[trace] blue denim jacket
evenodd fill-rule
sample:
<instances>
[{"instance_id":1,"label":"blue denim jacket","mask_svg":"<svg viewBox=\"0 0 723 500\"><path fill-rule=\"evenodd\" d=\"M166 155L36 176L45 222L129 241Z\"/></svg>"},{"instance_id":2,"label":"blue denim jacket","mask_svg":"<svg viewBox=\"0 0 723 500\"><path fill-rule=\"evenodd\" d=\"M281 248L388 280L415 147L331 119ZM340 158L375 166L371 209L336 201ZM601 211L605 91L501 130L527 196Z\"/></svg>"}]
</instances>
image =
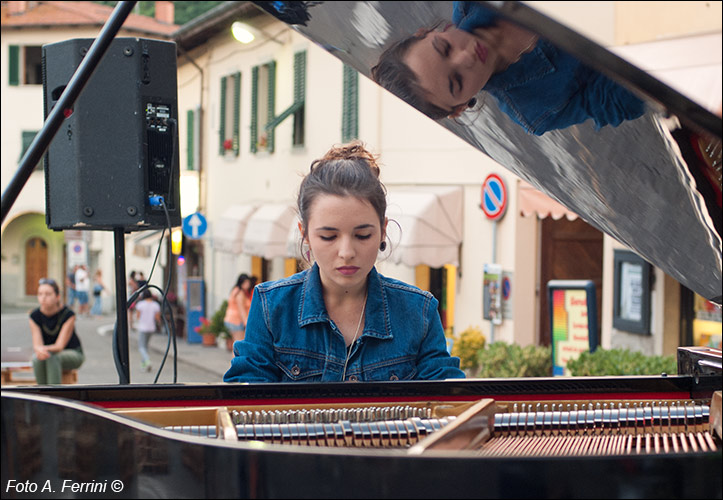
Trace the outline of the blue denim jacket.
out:
<instances>
[{"instance_id":1,"label":"blue denim jacket","mask_svg":"<svg viewBox=\"0 0 723 500\"><path fill-rule=\"evenodd\" d=\"M329 316L324 305L318 265L279 281L263 283L255 287L244 340L235 342L231 366L224 377L224 382L324 382L341 381L347 352L343 336ZM358 340L352 345L345 378L352 381L374 381L459 378L466 376L459 368L459 358L449 356L438 310L438 302L430 293L399 281L384 277L373 268L369 274L364 330Z\"/></svg>"},{"instance_id":2,"label":"blue denim jacket","mask_svg":"<svg viewBox=\"0 0 723 500\"><path fill-rule=\"evenodd\" d=\"M492 76L483 89L496 98L501 110L529 133L541 135L550 130L566 128L592 118L597 129L606 125L618 126L623 121L637 118L645 112L645 103L629 91L545 40L540 39L535 48L505 70ZM454 1L453 20L457 28L470 32L476 28L494 24L498 15L478 2Z\"/></svg>"}]
</instances>

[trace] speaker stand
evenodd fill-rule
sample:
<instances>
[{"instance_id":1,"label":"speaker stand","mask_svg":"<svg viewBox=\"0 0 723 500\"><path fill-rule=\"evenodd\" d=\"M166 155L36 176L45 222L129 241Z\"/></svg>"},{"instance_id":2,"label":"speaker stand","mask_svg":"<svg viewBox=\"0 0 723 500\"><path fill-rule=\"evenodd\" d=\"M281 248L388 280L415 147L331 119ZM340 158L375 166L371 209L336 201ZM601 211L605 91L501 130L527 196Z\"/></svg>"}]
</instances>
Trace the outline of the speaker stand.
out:
<instances>
[{"instance_id":1,"label":"speaker stand","mask_svg":"<svg viewBox=\"0 0 723 500\"><path fill-rule=\"evenodd\" d=\"M116 327L114 335L114 348L116 367L119 377L119 384L130 384L129 356L128 325L125 267L125 249L124 228L114 228L115 262L116 306Z\"/></svg>"}]
</instances>

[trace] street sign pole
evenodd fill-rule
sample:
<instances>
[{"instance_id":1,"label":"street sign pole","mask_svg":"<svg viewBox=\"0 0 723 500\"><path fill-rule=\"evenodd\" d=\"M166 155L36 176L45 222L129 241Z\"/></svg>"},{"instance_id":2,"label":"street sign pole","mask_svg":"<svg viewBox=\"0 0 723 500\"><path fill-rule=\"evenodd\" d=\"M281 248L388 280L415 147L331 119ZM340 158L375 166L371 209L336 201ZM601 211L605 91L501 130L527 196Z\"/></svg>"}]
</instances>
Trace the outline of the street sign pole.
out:
<instances>
[{"instance_id":1,"label":"street sign pole","mask_svg":"<svg viewBox=\"0 0 723 500\"><path fill-rule=\"evenodd\" d=\"M492 223L492 236L491 240L492 250L492 264L497 263L497 238L498 222L505 214L507 206L507 188L505 182L499 175L493 173L488 175L482 185L481 202L480 207L488 218ZM495 325L494 321L490 321L490 343L494 342L495 330Z\"/></svg>"}]
</instances>

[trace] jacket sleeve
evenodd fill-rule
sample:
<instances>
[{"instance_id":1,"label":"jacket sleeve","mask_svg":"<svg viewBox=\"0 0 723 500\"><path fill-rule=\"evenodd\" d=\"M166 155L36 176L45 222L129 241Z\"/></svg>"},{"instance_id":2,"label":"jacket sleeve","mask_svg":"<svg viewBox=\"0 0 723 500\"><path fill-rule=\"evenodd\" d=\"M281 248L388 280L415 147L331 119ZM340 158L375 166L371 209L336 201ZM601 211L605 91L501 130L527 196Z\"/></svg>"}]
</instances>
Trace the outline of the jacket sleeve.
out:
<instances>
[{"instance_id":1,"label":"jacket sleeve","mask_svg":"<svg viewBox=\"0 0 723 500\"><path fill-rule=\"evenodd\" d=\"M445 337L441 321L437 309L438 301L432 297L427 303L425 309L425 321L427 325L425 335L421 343L417 361L417 379L424 380L436 380L454 378L465 378L464 372L459 369L460 361L459 357L451 357L447 350Z\"/></svg>"},{"instance_id":2,"label":"jacket sleeve","mask_svg":"<svg viewBox=\"0 0 723 500\"><path fill-rule=\"evenodd\" d=\"M257 292L251 303L244 340L234 342L234 357L231 362L231 366L224 376L224 382L279 382L282 378L281 370L276 366L273 345L273 336L268 326L268 321L265 295Z\"/></svg>"}]
</instances>

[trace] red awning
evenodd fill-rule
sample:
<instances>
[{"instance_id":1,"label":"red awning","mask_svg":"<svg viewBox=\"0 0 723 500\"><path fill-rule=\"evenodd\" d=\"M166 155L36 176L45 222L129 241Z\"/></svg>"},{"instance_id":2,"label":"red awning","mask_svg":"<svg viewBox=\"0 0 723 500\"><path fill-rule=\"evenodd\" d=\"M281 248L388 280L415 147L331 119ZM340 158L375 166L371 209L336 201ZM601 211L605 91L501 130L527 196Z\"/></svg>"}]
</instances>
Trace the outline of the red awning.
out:
<instances>
[{"instance_id":1,"label":"red awning","mask_svg":"<svg viewBox=\"0 0 723 500\"><path fill-rule=\"evenodd\" d=\"M543 219L550 216L556 221L564 216L571 221L578 219L578 215L569 210L561 204L547 195L536 189L527 182L520 180L518 193L518 197L520 212L523 216L530 216L536 214L538 218Z\"/></svg>"}]
</instances>

